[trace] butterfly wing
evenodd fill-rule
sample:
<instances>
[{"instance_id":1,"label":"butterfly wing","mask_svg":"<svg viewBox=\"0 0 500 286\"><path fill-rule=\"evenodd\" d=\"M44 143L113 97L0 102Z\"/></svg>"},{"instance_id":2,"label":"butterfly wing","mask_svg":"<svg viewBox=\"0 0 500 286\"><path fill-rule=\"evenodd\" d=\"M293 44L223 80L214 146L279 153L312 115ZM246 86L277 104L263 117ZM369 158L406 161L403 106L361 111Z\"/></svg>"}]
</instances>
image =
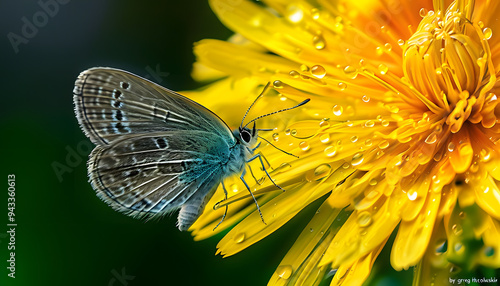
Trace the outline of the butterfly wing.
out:
<instances>
[{"instance_id":1,"label":"butterfly wing","mask_svg":"<svg viewBox=\"0 0 500 286\"><path fill-rule=\"evenodd\" d=\"M146 133L176 130L195 130L208 132L215 136L219 136L234 145L235 140L229 127L215 114L201 105L173 91L167 89L145 79L121 70L109 68L92 68L81 73L75 83L74 94L75 111L79 123L85 134L97 145L105 145L124 136L141 136Z\"/></svg>"},{"instance_id":2,"label":"butterfly wing","mask_svg":"<svg viewBox=\"0 0 500 286\"><path fill-rule=\"evenodd\" d=\"M109 68L94 68L82 72L75 83L74 94L75 109L78 121L85 134L98 146L92 152L88 167L91 184L101 198L117 210L136 217L161 215L183 207L179 219L179 229L186 229L203 210L204 205L225 175L223 166L228 162L230 149L236 142L232 132L219 117L204 107L174 92L127 72Z\"/></svg>"},{"instance_id":3,"label":"butterfly wing","mask_svg":"<svg viewBox=\"0 0 500 286\"><path fill-rule=\"evenodd\" d=\"M116 210L137 217L151 217L168 213L176 210L193 197L203 198L212 193L219 184L223 173L221 162L229 158L229 148L220 138L203 131L190 131L187 137L184 131L169 131L171 132L151 133L146 136L126 138L119 141L114 141L112 145L97 146L92 153L88 165L90 180L99 197L109 204Z\"/></svg>"}]
</instances>

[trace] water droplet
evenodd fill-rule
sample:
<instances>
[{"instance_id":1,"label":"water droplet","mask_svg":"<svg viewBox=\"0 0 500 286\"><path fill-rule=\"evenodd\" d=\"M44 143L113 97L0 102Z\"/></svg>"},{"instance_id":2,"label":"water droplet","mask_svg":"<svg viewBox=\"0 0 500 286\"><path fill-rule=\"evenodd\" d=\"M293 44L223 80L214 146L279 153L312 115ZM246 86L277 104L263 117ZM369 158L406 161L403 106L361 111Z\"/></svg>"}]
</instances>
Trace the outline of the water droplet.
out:
<instances>
[{"instance_id":1,"label":"water droplet","mask_svg":"<svg viewBox=\"0 0 500 286\"><path fill-rule=\"evenodd\" d=\"M291 131L290 129L286 129L285 131L285 135L290 135Z\"/></svg>"},{"instance_id":2,"label":"water droplet","mask_svg":"<svg viewBox=\"0 0 500 286\"><path fill-rule=\"evenodd\" d=\"M293 136L296 136L297 135L297 131L298 130L295 129L291 130L290 134Z\"/></svg>"},{"instance_id":3,"label":"water droplet","mask_svg":"<svg viewBox=\"0 0 500 286\"><path fill-rule=\"evenodd\" d=\"M320 127L322 128L326 128L330 127L329 119L323 119L319 124Z\"/></svg>"},{"instance_id":4,"label":"water droplet","mask_svg":"<svg viewBox=\"0 0 500 286\"><path fill-rule=\"evenodd\" d=\"M425 17L426 16L428 12L427 13L427 9L423 8L422 7L419 11L419 15L422 17Z\"/></svg>"},{"instance_id":5,"label":"water droplet","mask_svg":"<svg viewBox=\"0 0 500 286\"><path fill-rule=\"evenodd\" d=\"M329 175L330 174L331 166L328 164L322 164L318 166L315 169L310 171L306 173L306 180L310 182L318 181L323 179Z\"/></svg>"},{"instance_id":6,"label":"water droplet","mask_svg":"<svg viewBox=\"0 0 500 286\"><path fill-rule=\"evenodd\" d=\"M382 141L378 144L378 147L381 149L386 149L390 145L388 141L386 140L384 140Z\"/></svg>"},{"instance_id":7,"label":"water droplet","mask_svg":"<svg viewBox=\"0 0 500 286\"><path fill-rule=\"evenodd\" d=\"M272 136L273 140L275 141L279 141L279 134L277 133L273 133Z\"/></svg>"},{"instance_id":8,"label":"water droplet","mask_svg":"<svg viewBox=\"0 0 500 286\"><path fill-rule=\"evenodd\" d=\"M318 9L316 8L312 8L311 11L312 18L315 20L319 19L320 15L320 13Z\"/></svg>"},{"instance_id":9,"label":"water droplet","mask_svg":"<svg viewBox=\"0 0 500 286\"><path fill-rule=\"evenodd\" d=\"M467 214L463 211L462 210L459 214L459 216L461 219L465 219L466 215Z\"/></svg>"},{"instance_id":10,"label":"water droplet","mask_svg":"<svg viewBox=\"0 0 500 286\"><path fill-rule=\"evenodd\" d=\"M425 143L429 144L433 144L437 141L437 137L436 133L432 132L433 133L429 134L425 140Z\"/></svg>"},{"instance_id":11,"label":"water droplet","mask_svg":"<svg viewBox=\"0 0 500 286\"><path fill-rule=\"evenodd\" d=\"M351 164L352 166L356 166L360 165L363 161L364 160L364 156L363 153L359 152L355 154L354 154L352 158Z\"/></svg>"},{"instance_id":12,"label":"water droplet","mask_svg":"<svg viewBox=\"0 0 500 286\"><path fill-rule=\"evenodd\" d=\"M366 211L365 211L358 214L357 221L360 227L366 227L370 225L372 221L372 218L370 213Z\"/></svg>"},{"instance_id":13,"label":"water droplet","mask_svg":"<svg viewBox=\"0 0 500 286\"><path fill-rule=\"evenodd\" d=\"M326 75L326 71L324 67L320 65L316 65L311 68L311 74L317 78L321 79Z\"/></svg>"},{"instance_id":14,"label":"water droplet","mask_svg":"<svg viewBox=\"0 0 500 286\"><path fill-rule=\"evenodd\" d=\"M491 156L491 155L490 151L486 149L482 149L480 152L480 156L482 161L484 162L488 162L490 160Z\"/></svg>"},{"instance_id":15,"label":"water droplet","mask_svg":"<svg viewBox=\"0 0 500 286\"><path fill-rule=\"evenodd\" d=\"M346 66L343 71L346 76L351 79L355 79L356 78L358 74L358 70L354 67L350 66Z\"/></svg>"},{"instance_id":16,"label":"water droplet","mask_svg":"<svg viewBox=\"0 0 500 286\"><path fill-rule=\"evenodd\" d=\"M436 245L436 250L435 250L437 255L439 255L445 253L447 250L447 240L440 240L442 241L438 241Z\"/></svg>"},{"instance_id":17,"label":"water droplet","mask_svg":"<svg viewBox=\"0 0 500 286\"><path fill-rule=\"evenodd\" d=\"M334 115L338 116L342 115L343 111L343 107L339 105L335 105L332 110Z\"/></svg>"},{"instance_id":18,"label":"water droplet","mask_svg":"<svg viewBox=\"0 0 500 286\"><path fill-rule=\"evenodd\" d=\"M362 101L366 103L368 103L370 101L370 97L369 96L365 94L365 95L362 96Z\"/></svg>"},{"instance_id":19,"label":"water droplet","mask_svg":"<svg viewBox=\"0 0 500 286\"><path fill-rule=\"evenodd\" d=\"M289 75L294 78L298 78L300 75L300 73L298 71L294 70L293 70L289 72Z\"/></svg>"},{"instance_id":20,"label":"water droplet","mask_svg":"<svg viewBox=\"0 0 500 286\"><path fill-rule=\"evenodd\" d=\"M442 73L442 68L439 67L435 69L435 73L438 75L441 75Z\"/></svg>"},{"instance_id":21,"label":"water droplet","mask_svg":"<svg viewBox=\"0 0 500 286\"><path fill-rule=\"evenodd\" d=\"M453 152L455 149L455 144L453 142L449 142L448 146L448 150L449 152Z\"/></svg>"},{"instance_id":22,"label":"water droplet","mask_svg":"<svg viewBox=\"0 0 500 286\"><path fill-rule=\"evenodd\" d=\"M365 127L366 127L370 128L374 126L375 124L373 120L367 120L365 123Z\"/></svg>"},{"instance_id":23,"label":"water droplet","mask_svg":"<svg viewBox=\"0 0 500 286\"><path fill-rule=\"evenodd\" d=\"M312 228L310 228L309 231L312 232L315 230Z\"/></svg>"},{"instance_id":24,"label":"water droplet","mask_svg":"<svg viewBox=\"0 0 500 286\"><path fill-rule=\"evenodd\" d=\"M310 146L309 145L306 141L303 141L299 143L299 148L304 151L305 151L309 150Z\"/></svg>"},{"instance_id":25,"label":"water droplet","mask_svg":"<svg viewBox=\"0 0 500 286\"><path fill-rule=\"evenodd\" d=\"M313 37L313 44L316 49L321 50L325 48L326 46L325 40L324 39L322 35L318 35Z\"/></svg>"},{"instance_id":26,"label":"water droplet","mask_svg":"<svg viewBox=\"0 0 500 286\"><path fill-rule=\"evenodd\" d=\"M390 124L388 120L382 120L381 123L382 126L385 127L389 126L389 124Z\"/></svg>"},{"instance_id":27,"label":"water droplet","mask_svg":"<svg viewBox=\"0 0 500 286\"><path fill-rule=\"evenodd\" d=\"M487 246L487 247L485 246L483 251L484 255L488 257L492 257L495 253L495 251L493 247Z\"/></svg>"},{"instance_id":28,"label":"water droplet","mask_svg":"<svg viewBox=\"0 0 500 286\"><path fill-rule=\"evenodd\" d=\"M407 195L409 199L409 200L413 201L416 200L416 199L418 195L419 194L415 191L409 191L408 190Z\"/></svg>"},{"instance_id":29,"label":"water droplet","mask_svg":"<svg viewBox=\"0 0 500 286\"><path fill-rule=\"evenodd\" d=\"M387 52L390 52L392 49L392 45L388 43L387 42L384 46Z\"/></svg>"},{"instance_id":30,"label":"water droplet","mask_svg":"<svg viewBox=\"0 0 500 286\"><path fill-rule=\"evenodd\" d=\"M387 66L384 64L380 64L378 67L378 69L380 73L380 74L385 75L388 71L389 70Z\"/></svg>"},{"instance_id":31,"label":"water droplet","mask_svg":"<svg viewBox=\"0 0 500 286\"><path fill-rule=\"evenodd\" d=\"M454 233L456 236L460 236L463 232L463 230L461 226L457 224L454 224L452 227L452 229Z\"/></svg>"},{"instance_id":32,"label":"water droplet","mask_svg":"<svg viewBox=\"0 0 500 286\"><path fill-rule=\"evenodd\" d=\"M478 25L481 29L484 28L484 22L480 21L477 22Z\"/></svg>"},{"instance_id":33,"label":"water droplet","mask_svg":"<svg viewBox=\"0 0 500 286\"><path fill-rule=\"evenodd\" d=\"M240 243L244 241L245 239L245 235L244 233L241 233L237 234L236 237L235 235L233 239L236 243Z\"/></svg>"},{"instance_id":34,"label":"water droplet","mask_svg":"<svg viewBox=\"0 0 500 286\"><path fill-rule=\"evenodd\" d=\"M302 21L304 14L303 10L299 7L295 5L289 5L286 12L287 18L290 22L295 23Z\"/></svg>"},{"instance_id":35,"label":"water droplet","mask_svg":"<svg viewBox=\"0 0 500 286\"><path fill-rule=\"evenodd\" d=\"M370 180L369 183L372 186L374 186L378 184L378 183L377 179L374 178ZM375 196L379 193L375 191L371 191L366 197L368 198L370 196ZM372 194L373 193L375 194Z\"/></svg>"},{"instance_id":36,"label":"water droplet","mask_svg":"<svg viewBox=\"0 0 500 286\"><path fill-rule=\"evenodd\" d=\"M383 53L383 49L380 47L376 47L375 51L376 55L381 56Z\"/></svg>"},{"instance_id":37,"label":"water droplet","mask_svg":"<svg viewBox=\"0 0 500 286\"><path fill-rule=\"evenodd\" d=\"M345 162L344 164L343 162L342 168L347 169L351 167L351 164L347 162Z\"/></svg>"},{"instance_id":38,"label":"water droplet","mask_svg":"<svg viewBox=\"0 0 500 286\"><path fill-rule=\"evenodd\" d=\"M329 146L324 149L324 151L325 155L329 157L334 157L337 152L337 148L334 146Z\"/></svg>"},{"instance_id":39,"label":"water droplet","mask_svg":"<svg viewBox=\"0 0 500 286\"><path fill-rule=\"evenodd\" d=\"M397 42L399 46L403 46L405 43L406 42L402 39L399 39Z\"/></svg>"},{"instance_id":40,"label":"water droplet","mask_svg":"<svg viewBox=\"0 0 500 286\"><path fill-rule=\"evenodd\" d=\"M372 146L372 140L371 139L367 139L366 141L365 139L365 145L369 147Z\"/></svg>"},{"instance_id":41,"label":"water droplet","mask_svg":"<svg viewBox=\"0 0 500 286\"><path fill-rule=\"evenodd\" d=\"M321 142L324 143L328 143L330 139L330 137L329 133L323 133L325 134L321 134L320 137L319 136Z\"/></svg>"},{"instance_id":42,"label":"water droplet","mask_svg":"<svg viewBox=\"0 0 500 286\"><path fill-rule=\"evenodd\" d=\"M281 278L286 280L286 279L290 278L291 275L293 271L292 267L288 265L281 265L276 269L275 273Z\"/></svg>"},{"instance_id":43,"label":"water droplet","mask_svg":"<svg viewBox=\"0 0 500 286\"><path fill-rule=\"evenodd\" d=\"M461 254L459 253L463 253L464 249L464 247L462 243L458 242L456 242L454 246L454 248L455 252Z\"/></svg>"},{"instance_id":44,"label":"water droplet","mask_svg":"<svg viewBox=\"0 0 500 286\"><path fill-rule=\"evenodd\" d=\"M343 91L347 88L347 84L343 82L339 82L337 86L339 90Z\"/></svg>"},{"instance_id":45,"label":"water droplet","mask_svg":"<svg viewBox=\"0 0 500 286\"><path fill-rule=\"evenodd\" d=\"M279 89L283 88L284 87L283 83L279 80L277 80L273 82L273 84L274 88Z\"/></svg>"},{"instance_id":46,"label":"water droplet","mask_svg":"<svg viewBox=\"0 0 500 286\"><path fill-rule=\"evenodd\" d=\"M492 37L492 30L489 28L484 28L482 32L483 32L485 39L488 40Z\"/></svg>"},{"instance_id":47,"label":"water droplet","mask_svg":"<svg viewBox=\"0 0 500 286\"><path fill-rule=\"evenodd\" d=\"M473 153L473 149L470 143L464 143L460 145L458 151L460 155L461 156L465 158L472 154Z\"/></svg>"}]
</instances>

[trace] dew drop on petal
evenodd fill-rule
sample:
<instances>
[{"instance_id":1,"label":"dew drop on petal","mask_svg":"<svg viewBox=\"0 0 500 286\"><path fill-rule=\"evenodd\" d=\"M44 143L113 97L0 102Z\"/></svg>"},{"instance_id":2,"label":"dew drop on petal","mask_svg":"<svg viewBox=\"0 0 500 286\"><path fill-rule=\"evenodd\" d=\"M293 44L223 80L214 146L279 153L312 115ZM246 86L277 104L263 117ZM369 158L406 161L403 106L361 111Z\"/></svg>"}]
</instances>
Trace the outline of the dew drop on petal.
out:
<instances>
[{"instance_id":1,"label":"dew drop on petal","mask_svg":"<svg viewBox=\"0 0 500 286\"><path fill-rule=\"evenodd\" d=\"M328 143L330 139L330 137L329 133L323 133L325 134L321 134L319 138L322 143Z\"/></svg>"},{"instance_id":2,"label":"dew drop on petal","mask_svg":"<svg viewBox=\"0 0 500 286\"><path fill-rule=\"evenodd\" d=\"M405 43L406 42L402 39L399 39L397 42L399 46L403 46Z\"/></svg>"},{"instance_id":3,"label":"dew drop on petal","mask_svg":"<svg viewBox=\"0 0 500 286\"><path fill-rule=\"evenodd\" d=\"M439 255L445 253L447 250L447 240L441 240L437 242L436 247L436 254Z\"/></svg>"},{"instance_id":4,"label":"dew drop on petal","mask_svg":"<svg viewBox=\"0 0 500 286\"><path fill-rule=\"evenodd\" d=\"M485 39L488 40L492 37L492 30L489 28L484 28L482 32L483 32Z\"/></svg>"},{"instance_id":5,"label":"dew drop on petal","mask_svg":"<svg viewBox=\"0 0 500 286\"><path fill-rule=\"evenodd\" d=\"M358 141L358 137L356 136L352 136L350 139L351 142L354 143Z\"/></svg>"},{"instance_id":6,"label":"dew drop on petal","mask_svg":"<svg viewBox=\"0 0 500 286\"><path fill-rule=\"evenodd\" d=\"M389 147L389 142L386 140L384 140L380 142L378 146L380 149L387 149L385 148Z\"/></svg>"},{"instance_id":7,"label":"dew drop on petal","mask_svg":"<svg viewBox=\"0 0 500 286\"><path fill-rule=\"evenodd\" d=\"M372 218L370 213L366 211L359 213L357 219L358 225L361 227L366 227L370 225L372 221Z\"/></svg>"},{"instance_id":8,"label":"dew drop on petal","mask_svg":"<svg viewBox=\"0 0 500 286\"><path fill-rule=\"evenodd\" d=\"M286 280L287 279L292 275L293 270L291 266L287 265L281 265L276 269L275 273L281 278Z\"/></svg>"},{"instance_id":9,"label":"dew drop on petal","mask_svg":"<svg viewBox=\"0 0 500 286\"><path fill-rule=\"evenodd\" d=\"M425 17L427 14L427 9L423 8L422 7L419 11L419 15L422 17Z\"/></svg>"},{"instance_id":10,"label":"dew drop on petal","mask_svg":"<svg viewBox=\"0 0 500 286\"><path fill-rule=\"evenodd\" d=\"M365 145L368 147L372 146L372 140L371 139L367 139L366 141L365 139Z\"/></svg>"},{"instance_id":11,"label":"dew drop on petal","mask_svg":"<svg viewBox=\"0 0 500 286\"><path fill-rule=\"evenodd\" d=\"M322 128L326 128L330 127L329 118L324 118L321 122L320 120L319 126Z\"/></svg>"},{"instance_id":12,"label":"dew drop on petal","mask_svg":"<svg viewBox=\"0 0 500 286\"><path fill-rule=\"evenodd\" d=\"M370 101L370 97L367 95L363 95L362 97L362 101L366 103L368 103Z\"/></svg>"},{"instance_id":13,"label":"dew drop on petal","mask_svg":"<svg viewBox=\"0 0 500 286\"><path fill-rule=\"evenodd\" d=\"M369 185L374 186L378 184L378 183L377 179L374 178L369 181ZM374 191L370 192L366 197L368 198L373 195L374 196L376 196L378 192ZM372 194L373 193L375 194Z\"/></svg>"},{"instance_id":14,"label":"dew drop on petal","mask_svg":"<svg viewBox=\"0 0 500 286\"><path fill-rule=\"evenodd\" d=\"M237 234L236 237L235 235L233 239L236 243L240 243L244 241L245 239L245 235L244 233L241 233Z\"/></svg>"},{"instance_id":15,"label":"dew drop on petal","mask_svg":"<svg viewBox=\"0 0 500 286\"><path fill-rule=\"evenodd\" d=\"M294 78L298 78L300 75L300 73L298 71L294 70L293 70L289 72L289 75Z\"/></svg>"},{"instance_id":16,"label":"dew drop on petal","mask_svg":"<svg viewBox=\"0 0 500 286\"><path fill-rule=\"evenodd\" d=\"M291 131L290 129L286 129L285 132L286 135L290 135Z\"/></svg>"},{"instance_id":17,"label":"dew drop on petal","mask_svg":"<svg viewBox=\"0 0 500 286\"><path fill-rule=\"evenodd\" d=\"M492 257L495 253L495 252L494 248L489 246L485 246L483 251L484 255L488 257Z\"/></svg>"},{"instance_id":18,"label":"dew drop on petal","mask_svg":"<svg viewBox=\"0 0 500 286\"><path fill-rule=\"evenodd\" d=\"M388 71L389 70L387 66L384 64L380 64L378 67L378 69L380 73L380 74L385 75Z\"/></svg>"},{"instance_id":19,"label":"dew drop on petal","mask_svg":"<svg viewBox=\"0 0 500 286\"><path fill-rule=\"evenodd\" d=\"M433 133L429 134L425 140L425 143L430 144L434 144L437 140L437 136L435 132L431 132Z\"/></svg>"},{"instance_id":20,"label":"dew drop on petal","mask_svg":"<svg viewBox=\"0 0 500 286\"><path fill-rule=\"evenodd\" d=\"M306 172L306 179L308 182L312 182L321 180L328 176L330 174L331 166L328 164L322 164L318 166L313 170L309 170L311 171Z\"/></svg>"},{"instance_id":21,"label":"dew drop on petal","mask_svg":"<svg viewBox=\"0 0 500 286\"><path fill-rule=\"evenodd\" d=\"M388 120L382 120L381 123L382 126L385 127L389 126L389 124L390 124Z\"/></svg>"},{"instance_id":22,"label":"dew drop on petal","mask_svg":"<svg viewBox=\"0 0 500 286\"><path fill-rule=\"evenodd\" d=\"M364 156L363 153L359 152L355 154L354 154L352 158L351 164L352 166L356 166L360 165L363 161L364 160Z\"/></svg>"},{"instance_id":23,"label":"dew drop on petal","mask_svg":"<svg viewBox=\"0 0 500 286\"><path fill-rule=\"evenodd\" d=\"M318 35L313 37L313 44L316 49L321 50L325 48L326 46L325 40L324 39L322 35Z\"/></svg>"},{"instance_id":24,"label":"dew drop on petal","mask_svg":"<svg viewBox=\"0 0 500 286\"><path fill-rule=\"evenodd\" d=\"M292 130L291 130L290 134L293 136L297 135L297 131L298 130L294 129Z\"/></svg>"},{"instance_id":25,"label":"dew drop on petal","mask_svg":"<svg viewBox=\"0 0 500 286\"><path fill-rule=\"evenodd\" d=\"M316 65L311 68L311 74L317 78L321 79L326 75L326 71L324 67L320 65Z\"/></svg>"},{"instance_id":26,"label":"dew drop on petal","mask_svg":"<svg viewBox=\"0 0 500 286\"><path fill-rule=\"evenodd\" d=\"M273 84L274 88L279 89L283 88L284 87L282 82L279 80L277 80L273 82Z\"/></svg>"},{"instance_id":27,"label":"dew drop on petal","mask_svg":"<svg viewBox=\"0 0 500 286\"><path fill-rule=\"evenodd\" d=\"M456 242L454 246L454 248L455 252L461 254L459 253L463 253L464 249L464 247L462 243L458 242Z\"/></svg>"},{"instance_id":28,"label":"dew drop on petal","mask_svg":"<svg viewBox=\"0 0 500 286\"><path fill-rule=\"evenodd\" d=\"M369 127L369 128L374 126L375 124L373 120L367 120L365 123L365 127Z\"/></svg>"},{"instance_id":29,"label":"dew drop on petal","mask_svg":"<svg viewBox=\"0 0 500 286\"><path fill-rule=\"evenodd\" d=\"M463 232L463 230L461 226L457 224L454 224L452 227L453 232L456 236L460 236Z\"/></svg>"},{"instance_id":30,"label":"dew drop on petal","mask_svg":"<svg viewBox=\"0 0 500 286\"><path fill-rule=\"evenodd\" d=\"M275 141L279 141L279 134L277 133L273 133L272 136L273 140Z\"/></svg>"},{"instance_id":31,"label":"dew drop on petal","mask_svg":"<svg viewBox=\"0 0 500 286\"><path fill-rule=\"evenodd\" d=\"M318 9L316 8L312 8L311 11L312 18L315 20L319 19L320 15L320 13Z\"/></svg>"},{"instance_id":32,"label":"dew drop on petal","mask_svg":"<svg viewBox=\"0 0 500 286\"><path fill-rule=\"evenodd\" d=\"M463 211L462 210L459 214L459 216L461 219L465 219L466 215L467 214Z\"/></svg>"},{"instance_id":33,"label":"dew drop on petal","mask_svg":"<svg viewBox=\"0 0 500 286\"><path fill-rule=\"evenodd\" d=\"M299 7L295 5L289 5L286 12L287 18L290 22L295 23L302 21L304 14L303 10Z\"/></svg>"},{"instance_id":34,"label":"dew drop on petal","mask_svg":"<svg viewBox=\"0 0 500 286\"><path fill-rule=\"evenodd\" d=\"M342 168L347 169L351 167L351 164L347 162L345 162L342 166Z\"/></svg>"},{"instance_id":35,"label":"dew drop on petal","mask_svg":"<svg viewBox=\"0 0 500 286\"><path fill-rule=\"evenodd\" d=\"M331 157L335 156L337 152L337 148L334 146L329 146L324 149L324 151L325 155L329 157Z\"/></svg>"},{"instance_id":36,"label":"dew drop on petal","mask_svg":"<svg viewBox=\"0 0 500 286\"><path fill-rule=\"evenodd\" d=\"M407 195L409 199L409 200L413 201L416 200L416 199L418 195L419 194L415 191L409 191L408 190Z\"/></svg>"},{"instance_id":37,"label":"dew drop on petal","mask_svg":"<svg viewBox=\"0 0 500 286\"><path fill-rule=\"evenodd\" d=\"M309 150L310 146L306 141L303 141L299 143L299 148L304 151L305 151Z\"/></svg>"},{"instance_id":38,"label":"dew drop on petal","mask_svg":"<svg viewBox=\"0 0 500 286\"><path fill-rule=\"evenodd\" d=\"M343 71L346 76L351 79L355 79L356 78L358 74L358 70L355 67L351 66L346 66Z\"/></svg>"},{"instance_id":39,"label":"dew drop on petal","mask_svg":"<svg viewBox=\"0 0 500 286\"><path fill-rule=\"evenodd\" d=\"M340 105L335 105L332 110L334 115L338 116L342 115L343 111L343 107Z\"/></svg>"},{"instance_id":40,"label":"dew drop on petal","mask_svg":"<svg viewBox=\"0 0 500 286\"><path fill-rule=\"evenodd\" d=\"M347 88L347 84L343 82L339 82L337 86L339 90L343 91Z\"/></svg>"},{"instance_id":41,"label":"dew drop on petal","mask_svg":"<svg viewBox=\"0 0 500 286\"><path fill-rule=\"evenodd\" d=\"M390 52L392 49L392 45L388 43L387 42L384 46L387 52Z\"/></svg>"},{"instance_id":42,"label":"dew drop on petal","mask_svg":"<svg viewBox=\"0 0 500 286\"><path fill-rule=\"evenodd\" d=\"M453 142L449 142L448 146L448 150L449 152L453 152L454 151L456 146L455 145Z\"/></svg>"}]
</instances>

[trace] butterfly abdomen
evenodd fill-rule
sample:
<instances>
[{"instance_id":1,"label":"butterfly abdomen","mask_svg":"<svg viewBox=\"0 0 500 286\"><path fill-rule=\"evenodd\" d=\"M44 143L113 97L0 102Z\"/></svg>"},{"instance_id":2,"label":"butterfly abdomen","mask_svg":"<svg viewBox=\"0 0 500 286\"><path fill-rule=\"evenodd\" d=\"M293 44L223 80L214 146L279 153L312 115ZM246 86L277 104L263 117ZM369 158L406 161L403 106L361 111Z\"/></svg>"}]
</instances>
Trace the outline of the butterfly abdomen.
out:
<instances>
[{"instance_id":1,"label":"butterfly abdomen","mask_svg":"<svg viewBox=\"0 0 500 286\"><path fill-rule=\"evenodd\" d=\"M188 230L190 226L194 223L203 212L206 204L210 199L213 195L219 184L214 185L216 186L212 186L212 189L205 195L201 195L195 194L187 201L182 206L180 210L178 215L177 226L180 231L184 231Z\"/></svg>"}]
</instances>

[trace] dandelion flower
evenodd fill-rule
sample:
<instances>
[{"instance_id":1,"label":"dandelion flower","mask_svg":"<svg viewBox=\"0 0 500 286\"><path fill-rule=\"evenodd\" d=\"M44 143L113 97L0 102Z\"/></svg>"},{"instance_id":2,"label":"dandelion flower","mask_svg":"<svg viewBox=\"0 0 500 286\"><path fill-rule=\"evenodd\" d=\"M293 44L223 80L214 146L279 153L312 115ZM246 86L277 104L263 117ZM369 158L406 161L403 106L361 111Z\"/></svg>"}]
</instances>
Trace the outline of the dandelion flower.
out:
<instances>
[{"instance_id":1,"label":"dandelion flower","mask_svg":"<svg viewBox=\"0 0 500 286\"><path fill-rule=\"evenodd\" d=\"M415 267L414 283L448 283L448 277L479 267L500 268L500 165L498 88L497 74L500 67L500 37L495 33L499 23L500 3L493 1L391 1L300 1L267 0L262 3L239 0L211 0L211 6L222 22L236 33L229 41L203 40L195 45L197 60L193 72L194 79L215 81L204 89L187 93L222 115L227 122L237 127L244 110L268 81L274 86L252 112L262 112L270 106L295 103L310 97L310 103L300 109L257 121L261 128L274 127L276 132L260 133L277 147L300 157L296 158L287 155L265 142L257 149L268 159L266 164L274 181L287 191L278 190L263 173L258 163L250 163L253 175L247 173L246 179L258 201L266 223L263 223L247 190L236 178L227 180L229 198L223 201L223 192L219 190L209 203L205 212L191 228L195 239L202 239L231 228L218 244L218 253L227 256L233 255L271 234L313 202L322 199L321 205L270 278L270 285L317 284L330 273L335 273L330 285L357 285L366 280L379 253L394 233L390 257L391 266L397 271ZM226 206L230 206L226 220L213 232Z\"/></svg>"}]
</instances>

